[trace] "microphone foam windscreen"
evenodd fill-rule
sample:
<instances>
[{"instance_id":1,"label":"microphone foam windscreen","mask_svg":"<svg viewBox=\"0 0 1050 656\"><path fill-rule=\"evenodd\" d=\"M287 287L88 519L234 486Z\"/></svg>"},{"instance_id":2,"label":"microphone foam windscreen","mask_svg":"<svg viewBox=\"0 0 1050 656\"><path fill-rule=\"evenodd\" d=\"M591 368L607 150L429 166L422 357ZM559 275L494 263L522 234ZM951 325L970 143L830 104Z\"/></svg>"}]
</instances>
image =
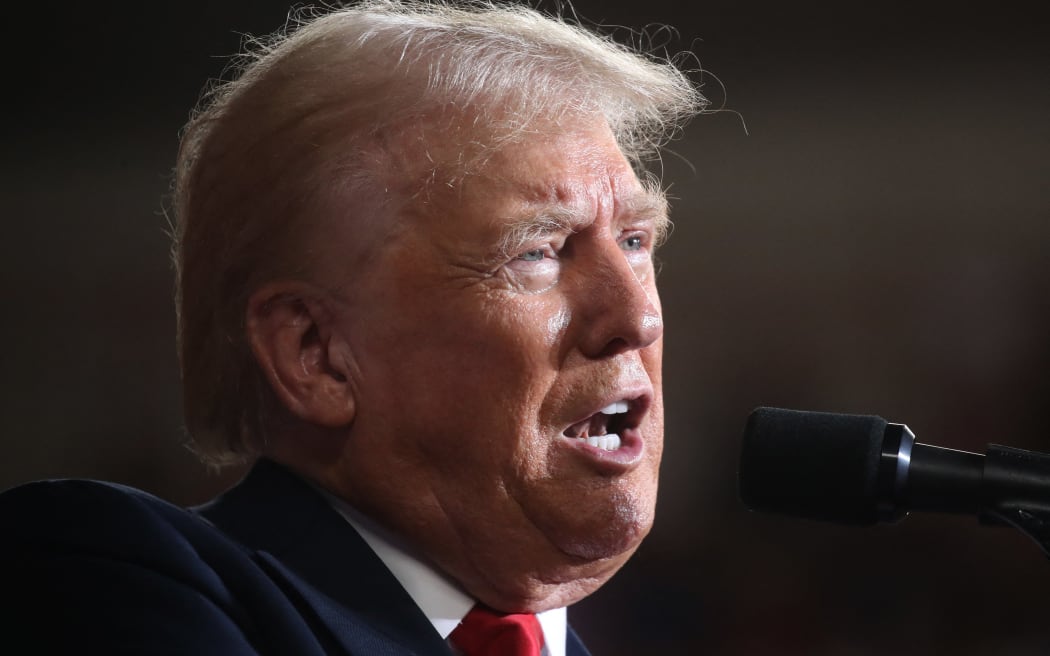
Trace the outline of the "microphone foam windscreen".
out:
<instances>
[{"instance_id":1,"label":"microphone foam windscreen","mask_svg":"<svg viewBox=\"0 0 1050 656\"><path fill-rule=\"evenodd\" d=\"M862 525L873 524L879 519L876 483L883 439L887 423L882 417L811 412L761 407L750 413L745 431L740 461L739 478L741 499L750 509L814 519Z\"/></svg>"}]
</instances>

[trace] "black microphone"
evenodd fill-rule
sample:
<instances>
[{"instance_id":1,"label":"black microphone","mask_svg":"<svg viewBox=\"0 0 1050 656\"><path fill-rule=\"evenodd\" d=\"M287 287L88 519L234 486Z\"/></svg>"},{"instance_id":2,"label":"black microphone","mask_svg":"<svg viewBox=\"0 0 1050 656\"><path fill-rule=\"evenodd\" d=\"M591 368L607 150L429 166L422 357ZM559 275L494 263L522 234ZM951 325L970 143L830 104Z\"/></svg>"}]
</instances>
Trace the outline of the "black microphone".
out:
<instances>
[{"instance_id":1,"label":"black microphone","mask_svg":"<svg viewBox=\"0 0 1050 656\"><path fill-rule=\"evenodd\" d=\"M918 443L906 425L890 423L878 416L836 414L761 407L750 413L744 435L739 470L740 495L745 505L754 510L850 524L869 525L881 521L896 521L911 511L971 513L990 519L1024 524L1031 515L1050 518L1050 455L991 444L984 455Z\"/></svg>"}]
</instances>

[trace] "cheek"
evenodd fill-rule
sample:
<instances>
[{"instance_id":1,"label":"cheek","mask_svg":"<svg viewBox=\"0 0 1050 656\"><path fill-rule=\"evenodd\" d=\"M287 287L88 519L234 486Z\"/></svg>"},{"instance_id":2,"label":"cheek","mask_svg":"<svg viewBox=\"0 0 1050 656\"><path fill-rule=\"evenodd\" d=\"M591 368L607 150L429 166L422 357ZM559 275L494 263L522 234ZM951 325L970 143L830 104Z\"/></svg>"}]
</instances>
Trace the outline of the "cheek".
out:
<instances>
[{"instance_id":1,"label":"cheek","mask_svg":"<svg viewBox=\"0 0 1050 656\"><path fill-rule=\"evenodd\" d=\"M567 308L561 307L551 313L547 321L547 328L544 336L546 344L550 349L554 350L563 339L565 333L570 325L572 314Z\"/></svg>"},{"instance_id":2,"label":"cheek","mask_svg":"<svg viewBox=\"0 0 1050 656\"><path fill-rule=\"evenodd\" d=\"M560 365L560 352L573 314L561 299L551 295L541 297L524 295L509 297L498 295L485 305L483 310L464 315L464 319L457 329L455 338L459 343L458 349L471 355L471 365L483 370L482 375L493 380L504 380L522 396L537 403L553 383Z\"/></svg>"},{"instance_id":3,"label":"cheek","mask_svg":"<svg viewBox=\"0 0 1050 656\"><path fill-rule=\"evenodd\" d=\"M438 456L442 450L475 449L461 458L480 458L479 449L487 453L507 451L517 435L525 447L535 431L539 408L557 378L556 346L561 340L570 315L562 309L551 310L541 304L507 303L477 295L454 302L435 303L433 299L406 305L397 322L373 332L369 345L361 345L366 355L361 384L364 394L385 405L381 410L404 432L412 434L429 456Z\"/></svg>"}]
</instances>

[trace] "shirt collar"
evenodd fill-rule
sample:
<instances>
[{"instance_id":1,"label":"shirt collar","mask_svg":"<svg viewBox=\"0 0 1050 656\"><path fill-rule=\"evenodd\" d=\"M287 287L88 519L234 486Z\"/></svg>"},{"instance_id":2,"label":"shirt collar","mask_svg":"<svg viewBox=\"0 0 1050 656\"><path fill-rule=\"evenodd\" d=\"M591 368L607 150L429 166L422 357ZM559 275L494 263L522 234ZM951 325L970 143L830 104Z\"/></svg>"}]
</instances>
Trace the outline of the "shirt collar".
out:
<instances>
[{"instance_id":1,"label":"shirt collar","mask_svg":"<svg viewBox=\"0 0 1050 656\"><path fill-rule=\"evenodd\" d=\"M450 579L413 554L410 548L397 538L342 500L325 491L320 490L338 512L358 533L386 566L423 612L444 640L448 637L476 602ZM563 607L538 613L537 616L544 634L546 653L550 656L564 656L567 630L567 610Z\"/></svg>"}]
</instances>

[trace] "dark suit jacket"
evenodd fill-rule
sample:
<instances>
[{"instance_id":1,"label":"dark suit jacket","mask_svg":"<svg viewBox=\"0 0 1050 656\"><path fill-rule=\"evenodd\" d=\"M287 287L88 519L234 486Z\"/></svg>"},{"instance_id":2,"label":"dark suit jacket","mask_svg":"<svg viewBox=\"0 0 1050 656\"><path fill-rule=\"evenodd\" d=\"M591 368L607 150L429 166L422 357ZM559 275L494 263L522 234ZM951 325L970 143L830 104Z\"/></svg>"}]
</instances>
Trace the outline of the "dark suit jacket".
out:
<instances>
[{"instance_id":1,"label":"dark suit jacket","mask_svg":"<svg viewBox=\"0 0 1050 656\"><path fill-rule=\"evenodd\" d=\"M262 460L240 484L207 506L187 511L135 489L113 484L74 480L33 483L0 494L0 567L11 574L0 580L0 646L22 645L9 653L61 653L217 655L266 654L308 656L324 654L449 656L450 651L419 608L351 526L314 489L278 465ZM567 647L568 656L586 656L586 651L570 628Z\"/></svg>"}]
</instances>

